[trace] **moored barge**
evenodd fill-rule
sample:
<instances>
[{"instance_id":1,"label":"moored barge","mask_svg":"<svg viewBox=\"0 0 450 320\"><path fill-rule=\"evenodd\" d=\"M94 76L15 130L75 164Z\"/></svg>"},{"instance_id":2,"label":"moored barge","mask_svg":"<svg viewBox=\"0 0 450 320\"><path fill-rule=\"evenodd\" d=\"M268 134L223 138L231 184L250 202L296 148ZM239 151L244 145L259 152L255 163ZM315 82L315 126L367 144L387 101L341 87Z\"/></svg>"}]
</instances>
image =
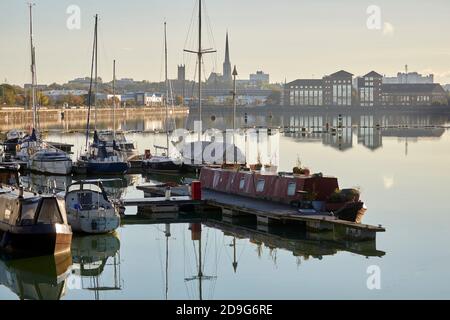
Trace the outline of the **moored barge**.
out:
<instances>
[{"instance_id":1,"label":"moored barge","mask_svg":"<svg viewBox=\"0 0 450 320\"><path fill-rule=\"evenodd\" d=\"M337 177L331 177L320 174L311 174L307 171L303 174L282 173L274 174L248 170L205 167L201 169L200 180L203 188L223 193L286 204L297 207L299 215L332 215L339 219L357 223L361 223L366 208L361 200L359 191L355 189L348 189L340 190Z\"/></svg>"},{"instance_id":2,"label":"moored barge","mask_svg":"<svg viewBox=\"0 0 450 320\"><path fill-rule=\"evenodd\" d=\"M35 255L55 255L64 254L70 250L72 235L71 227L68 225L64 201L59 200L53 195L47 195L43 196L23 191L23 188L4 187L0 186L0 250L7 252Z\"/></svg>"}]
</instances>

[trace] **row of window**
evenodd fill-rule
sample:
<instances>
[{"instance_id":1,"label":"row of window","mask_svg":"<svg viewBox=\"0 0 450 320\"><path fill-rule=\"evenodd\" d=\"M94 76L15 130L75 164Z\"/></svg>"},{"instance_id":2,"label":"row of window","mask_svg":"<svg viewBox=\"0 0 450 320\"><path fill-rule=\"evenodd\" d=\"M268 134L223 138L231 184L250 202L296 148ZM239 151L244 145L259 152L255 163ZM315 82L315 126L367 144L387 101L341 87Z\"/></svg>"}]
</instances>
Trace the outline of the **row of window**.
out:
<instances>
[{"instance_id":1,"label":"row of window","mask_svg":"<svg viewBox=\"0 0 450 320\"><path fill-rule=\"evenodd\" d=\"M294 196L296 192L296 182L290 182L288 185L287 195L290 196ZM265 180L263 179L259 179L256 186L256 192L259 193L260 193L264 192L265 184ZM240 181L239 188L240 190L244 190L245 184L245 177L242 177Z\"/></svg>"},{"instance_id":2,"label":"row of window","mask_svg":"<svg viewBox=\"0 0 450 320\"><path fill-rule=\"evenodd\" d=\"M397 96L387 95L383 95L382 97L382 101L385 102L391 102L395 101L406 102L412 101L423 102L429 102L431 101L431 97L429 96L415 96L403 95Z\"/></svg>"},{"instance_id":3,"label":"row of window","mask_svg":"<svg viewBox=\"0 0 450 320\"><path fill-rule=\"evenodd\" d=\"M303 89L322 89L322 86L290 86L290 89L300 89L298 88Z\"/></svg>"},{"instance_id":4,"label":"row of window","mask_svg":"<svg viewBox=\"0 0 450 320\"><path fill-rule=\"evenodd\" d=\"M331 84L329 83L338 84L350 84L353 82L350 80L335 80L331 81L329 80L325 80L325 83Z\"/></svg>"},{"instance_id":5,"label":"row of window","mask_svg":"<svg viewBox=\"0 0 450 320\"><path fill-rule=\"evenodd\" d=\"M351 106L351 101L352 89L351 85L333 85L333 104L338 105Z\"/></svg>"},{"instance_id":6,"label":"row of window","mask_svg":"<svg viewBox=\"0 0 450 320\"><path fill-rule=\"evenodd\" d=\"M322 99L323 92L320 90L298 90L296 91L291 91L290 94L290 101L291 105L322 105L323 103L323 97Z\"/></svg>"}]
</instances>

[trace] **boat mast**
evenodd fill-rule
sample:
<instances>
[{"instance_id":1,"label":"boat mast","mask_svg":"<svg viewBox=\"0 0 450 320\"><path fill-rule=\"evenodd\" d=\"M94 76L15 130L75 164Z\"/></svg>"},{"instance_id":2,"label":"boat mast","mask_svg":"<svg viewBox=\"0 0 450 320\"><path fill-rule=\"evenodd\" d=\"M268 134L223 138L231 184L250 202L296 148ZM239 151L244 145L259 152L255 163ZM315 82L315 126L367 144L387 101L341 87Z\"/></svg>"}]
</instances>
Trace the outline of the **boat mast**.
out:
<instances>
[{"instance_id":1,"label":"boat mast","mask_svg":"<svg viewBox=\"0 0 450 320\"><path fill-rule=\"evenodd\" d=\"M236 238L234 235L233 241L233 245L232 243L233 249L233 262L232 264L234 272L236 273L238 265L238 263L236 257Z\"/></svg>"},{"instance_id":2,"label":"boat mast","mask_svg":"<svg viewBox=\"0 0 450 320\"><path fill-rule=\"evenodd\" d=\"M97 105L98 85L98 15L96 15L95 37L96 41L95 42L95 86L94 105L94 129L97 130Z\"/></svg>"},{"instance_id":3,"label":"boat mast","mask_svg":"<svg viewBox=\"0 0 450 320\"><path fill-rule=\"evenodd\" d=\"M89 91L88 96L88 113L87 118L86 139L86 145L85 150L87 153L89 140L90 126L90 116L92 104L92 96L93 78L93 74L95 59L95 54L97 39L97 29L98 15L96 15L95 18L94 37L93 44L93 48L91 64L90 81Z\"/></svg>"},{"instance_id":4,"label":"boat mast","mask_svg":"<svg viewBox=\"0 0 450 320\"><path fill-rule=\"evenodd\" d=\"M116 93L115 89L116 79L116 60L113 60L113 140L115 140L116 136L116 114L115 116L116 108Z\"/></svg>"},{"instance_id":5,"label":"boat mast","mask_svg":"<svg viewBox=\"0 0 450 320\"><path fill-rule=\"evenodd\" d=\"M202 2L203 1L199 0L199 21L198 50L198 74L199 84L198 88L199 116L199 120L201 123L202 119L202 83L201 78L202 64ZM201 138L202 132L199 132L199 141L201 141ZM202 164L203 162L203 149L202 151Z\"/></svg>"},{"instance_id":6,"label":"boat mast","mask_svg":"<svg viewBox=\"0 0 450 320\"><path fill-rule=\"evenodd\" d=\"M168 106L169 90L168 69L168 58L167 37L167 24L168 23L164 22L164 31L165 51L165 82L166 88L165 107L166 117L165 121L166 141L167 153L167 157L169 157L169 138L168 117Z\"/></svg>"},{"instance_id":7,"label":"boat mast","mask_svg":"<svg viewBox=\"0 0 450 320\"><path fill-rule=\"evenodd\" d=\"M202 70L202 58L203 54L211 53L215 53L217 50L203 50L202 47L202 0L199 0L199 13L198 18L199 22L198 37L198 51L184 50L186 52L197 54L198 58L198 83L199 81L198 90L198 94L199 114L199 121L202 122L202 80L201 76ZM197 138L201 141L202 132L199 132L199 137ZM202 147L202 164L203 162L203 145Z\"/></svg>"},{"instance_id":8,"label":"boat mast","mask_svg":"<svg viewBox=\"0 0 450 320\"><path fill-rule=\"evenodd\" d=\"M166 265L165 269L166 273L165 280L166 284L165 285L165 297L167 301L168 299L169 287L168 282L169 278L168 277L169 255L169 239L171 236L170 228L170 224L166 224L165 227L166 247Z\"/></svg>"},{"instance_id":9,"label":"boat mast","mask_svg":"<svg viewBox=\"0 0 450 320\"><path fill-rule=\"evenodd\" d=\"M32 113L33 129L36 129L37 124L36 121L36 95L35 91L36 81L36 76L35 53L35 49L33 39L33 20L32 9L35 4L33 3L28 3L29 7L30 33L30 38L31 60L31 73L32 77L31 90L31 101Z\"/></svg>"}]
</instances>

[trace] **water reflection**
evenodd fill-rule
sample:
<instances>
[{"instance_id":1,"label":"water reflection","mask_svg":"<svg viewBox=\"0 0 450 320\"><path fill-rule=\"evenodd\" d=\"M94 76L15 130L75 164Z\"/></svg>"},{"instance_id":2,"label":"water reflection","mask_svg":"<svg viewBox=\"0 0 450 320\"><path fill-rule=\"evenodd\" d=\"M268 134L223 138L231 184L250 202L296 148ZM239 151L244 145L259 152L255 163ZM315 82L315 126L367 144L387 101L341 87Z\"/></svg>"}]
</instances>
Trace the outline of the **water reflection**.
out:
<instances>
[{"instance_id":1,"label":"water reflection","mask_svg":"<svg viewBox=\"0 0 450 320\"><path fill-rule=\"evenodd\" d=\"M342 240L335 236L333 232L312 233L298 227L257 227L255 223L247 218L226 218L218 217L205 219L193 218L188 214L179 213L174 215L170 218L166 215L163 220L158 214L138 214L134 216L127 215L123 220L123 225L153 225L156 230L160 263L163 276L163 299L173 298L173 294L169 285L180 281L183 276L188 299L214 299L214 291L217 281L227 281L229 274L226 269L236 274L241 274L240 269L247 270L253 266L252 255L260 259L267 253L273 265L277 267L279 253L291 253L293 263L298 267L305 261L316 259L321 260L326 256L332 256L345 252L364 257L383 257L386 252L376 249L376 241L355 242ZM225 264L220 256L227 256L229 263ZM183 231L174 233L174 226L178 226ZM174 251L184 256L174 256L169 253ZM170 272L174 269L178 272ZM179 266L180 262L184 267Z\"/></svg>"},{"instance_id":2,"label":"water reflection","mask_svg":"<svg viewBox=\"0 0 450 320\"><path fill-rule=\"evenodd\" d=\"M122 281L120 271L120 241L116 233L102 235L76 236L72 239L72 257L73 261L72 272L72 276L80 281L74 281L82 286L78 289L93 291L94 299L99 300L101 292L122 290ZM105 269L112 268L112 278L105 280L102 275L108 273Z\"/></svg>"},{"instance_id":3,"label":"water reflection","mask_svg":"<svg viewBox=\"0 0 450 320\"><path fill-rule=\"evenodd\" d=\"M38 193L56 193L66 191L66 189L72 182L72 177L68 176L54 176L42 175L32 173L20 176L20 181L24 188L33 192Z\"/></svg>"},{"instance_id":4,"label":"water reflection","mask_svg":"<svg viewBox=\"0 0 450 320\"><path fill-rule=\"evenodd\" d=\"M70 253L64 255L27 258L8 258L4 257L0 258L0 284L10 289L21 300L27 299L36 300L59 300L66 294L66 280L70 272L70 267L72 263L72 258Z\"/></svg>"},{"instance_id":5,"label":"water reflection","mask_svg":"<svg viewBox=\"0 0 450 320\"><path fill-rule=\"evenodd\" d=\"M24 188L33 192L40 193L57 193L65 191L68 186L74 181L85 179L107 179L103 184L106 192L109 196L115 199L119 199L126 196L128 188L135 185L139 179L141 175L109 176L88 176L90 177L82 176L54 176L29 173L30 174L20 176L19 179Z\"/></svg>"},{"instance_id":6,"label":"water reflection","mask_svg":"<svg viewBox=\"0 0 450 320\"><path fill-rule=\"evenodd\" d=\"M376 110L372 112L362 111L354 111L341 112L330 110L323 111L317 110L312 111L304 110L293 111L277 110L259 110L249 109L239 112L238 125L242 127L279 127L286 137L290 137L298 142L304 142L321 143L341 151L345 151L354 147L354 135L357 139L357 143L371 150L376 150L383 146L383 137L395 137L416 140L427 138L441 138L445 131L445 127L449 121L448 115L444 114L423 113L413 112L407 113L399 111ZM214 128L224 130L232 127L232 115L226 111L207 109L203 118L203 129ZM198 118L197 114L191 113L187 120L187 128L192 130Z\"/></svg>"}]
</instances>

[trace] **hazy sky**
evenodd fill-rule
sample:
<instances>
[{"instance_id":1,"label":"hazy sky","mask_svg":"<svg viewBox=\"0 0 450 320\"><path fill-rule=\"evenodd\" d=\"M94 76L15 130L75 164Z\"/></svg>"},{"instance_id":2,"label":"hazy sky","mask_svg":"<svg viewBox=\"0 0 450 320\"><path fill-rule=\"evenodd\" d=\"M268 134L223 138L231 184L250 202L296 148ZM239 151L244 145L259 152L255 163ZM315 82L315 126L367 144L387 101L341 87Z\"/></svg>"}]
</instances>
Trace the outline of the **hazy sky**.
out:
<instances>
[{"instance_id":1,"label":"hazy sky","mask_svg":"<svg viewBox=\"0 0 450 320\"><path fill-rule=\"evenodd\" d=\"M404 65L408 64L410 70L425 73L434 73L437 81L443 83L450 83L450 42L448 36L450 29L450 0L210 0L206 0L206 6L211 29L205 28L205 48L215 47L219 52L206 58L205 64L207 75L215 68L221 73L224 57L225 35L229 29L232 63L237 65L240 79L248 78L248 74L260 69L270 74L273 81L293 80L299 78L317 78L344 68L356 75L362 75L373 69L382 74L392 75L404 70ZM117 78L130 77L139 80L159 81L163 79L163 23L165 18L168 24L170 77L176 77L176 65L183 62L187 64L187 78L194 78L195 58L182 52L184 47L195 49L196 33L192 31L187 35L197 0L35 0L36 6L34 10L35 45L37 49L38 83L66 82L70 79L89 75L94 13L100 14L99 39L99 75L109 81L112 77L112 60L117 59ZM0 0L0 80L22 85L30 81L29 66L28 9L24 0ZM381 10L381 30L372 30L367 27L367 8L371 5L377 5ZM69 15L65 12L70 5L78 5L81 10L81 29L69 30L66 25Z\"/></svg>"}]
</instances>

